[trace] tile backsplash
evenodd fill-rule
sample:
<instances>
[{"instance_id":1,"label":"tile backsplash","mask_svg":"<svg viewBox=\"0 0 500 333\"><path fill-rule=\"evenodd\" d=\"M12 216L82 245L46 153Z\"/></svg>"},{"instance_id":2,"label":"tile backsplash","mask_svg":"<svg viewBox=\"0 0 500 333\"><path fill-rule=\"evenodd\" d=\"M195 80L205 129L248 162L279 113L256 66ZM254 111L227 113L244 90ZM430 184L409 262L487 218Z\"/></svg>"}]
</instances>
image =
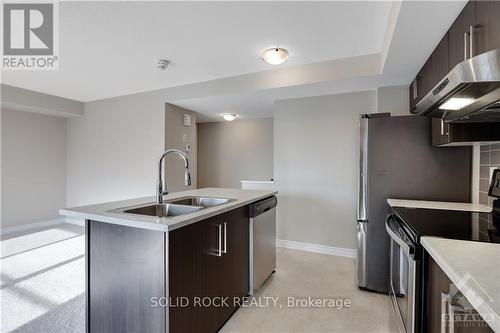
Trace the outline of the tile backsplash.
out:
<instances>
[{"instance_id":1,"label":"tile backsplash","mask_svg":"<svg viewBox=\"0 0 500 333\"><path fill-rule=\"evenodd\" d=\"M488 197L489 184L490 182L491 168L500 168L500 143L491 144L481 145L480 150L480 169L479 192L479 200L480 204L488 205L491 206L494 198Z\"/></svg>"}]
</instances>

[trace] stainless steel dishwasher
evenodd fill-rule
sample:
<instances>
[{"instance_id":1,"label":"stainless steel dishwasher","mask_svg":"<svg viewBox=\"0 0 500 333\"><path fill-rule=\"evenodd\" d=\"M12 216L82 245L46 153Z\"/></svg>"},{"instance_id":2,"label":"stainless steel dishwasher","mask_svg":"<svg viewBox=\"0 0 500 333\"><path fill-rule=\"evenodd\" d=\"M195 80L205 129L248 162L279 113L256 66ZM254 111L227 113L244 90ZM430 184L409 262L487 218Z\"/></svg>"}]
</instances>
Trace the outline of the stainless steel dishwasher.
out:
<instances>
[{"instance_id":1,"label":"stainless steel dishwasher","mask_svg":"<svg viewBox=\"0 0 500 333\"><path fill-rule=\"evenodd\" d=\"M249 294L252 295L276 269L276 215L277 197L273 196L250 205L249 217L250 215L249 231L250 239L249 243L250 249L250 257L249 267L250 279Z\"/></svg>"}]
</instances>

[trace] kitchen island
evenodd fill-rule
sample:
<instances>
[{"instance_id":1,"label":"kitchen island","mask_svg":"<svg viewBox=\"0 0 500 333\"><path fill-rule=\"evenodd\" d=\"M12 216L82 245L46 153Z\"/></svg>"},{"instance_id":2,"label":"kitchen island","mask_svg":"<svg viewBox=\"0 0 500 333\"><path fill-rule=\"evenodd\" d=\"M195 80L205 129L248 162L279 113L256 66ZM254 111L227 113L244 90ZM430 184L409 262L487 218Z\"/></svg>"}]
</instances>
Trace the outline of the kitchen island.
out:
<instances>
[{"instance_id":1,"label":"kitchen island","mask_svg":"<svg viewBox=\"0 0 500 333\"><path fill-rule=\"evenodd\" d=\"M120 201L82 207L62 209L60 215L86 220L86 332L217 332L237 309L241 299L249 294L249 226L248 205L274 195L275 191L254 191L231 189L206 188L170 194L164 197L165 208L160 211L150 208L156 206L153 197Z\"/></svg>"}]
</instances>

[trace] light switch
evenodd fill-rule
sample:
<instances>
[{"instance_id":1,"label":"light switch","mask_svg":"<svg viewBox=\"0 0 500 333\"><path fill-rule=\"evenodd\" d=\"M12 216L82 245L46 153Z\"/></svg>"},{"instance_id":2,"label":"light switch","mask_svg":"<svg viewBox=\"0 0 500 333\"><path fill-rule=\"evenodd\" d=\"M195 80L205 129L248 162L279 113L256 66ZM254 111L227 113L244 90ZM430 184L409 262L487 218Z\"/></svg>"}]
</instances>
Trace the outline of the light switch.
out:
<instances>
[{"instance_id":1,"label":"light switch","mask_svg":"<svg viewBox=\"0 0 500 333\"><path fill-rule=\"evenodd\" d=\"M187 114L184 114L184 126L191 126L191 115Z\"/></svg>"}]
</instances>

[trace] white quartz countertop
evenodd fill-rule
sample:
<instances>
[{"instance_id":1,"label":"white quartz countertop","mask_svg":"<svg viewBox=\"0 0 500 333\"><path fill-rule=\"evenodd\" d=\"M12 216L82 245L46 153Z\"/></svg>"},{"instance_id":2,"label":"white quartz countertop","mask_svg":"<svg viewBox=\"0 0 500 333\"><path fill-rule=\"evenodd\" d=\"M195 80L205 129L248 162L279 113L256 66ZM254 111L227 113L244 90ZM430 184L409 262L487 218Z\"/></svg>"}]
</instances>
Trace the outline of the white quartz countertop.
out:
<instances>
[{"instance_id":1,"label":"white quartz countertop","mask_svg":"<svg viewBox=\"0 0 500 333\"><path fill-rule=\"evenodd\" d=\"M481 212L487 213L491 212L492 208L487 206L476 203L468 203L446 202L432 201L412 200L408 200L396 199L388 198L387 203L392 207L420 208L429 209L452 210L460 211Z\"/></svg>"},{"instance_id":2,"label":"white quartz countertop","mask_svg":"<svg viewBox=\"0 0 500 333\"><path fill-rule=\"evenodd\" d=\"M179 216L159 218L151 216L112 212L109 211L121 208L137 206L155 203L155 197L149 197L125 200L86 206L62 209L59 211L60 215L78 219L90 220L147 229L166 232L234 209L273 195L278 191L243 190L237 189L211 188L200 189L173 193L164 197L165 202L175 199L191 196L197 196L234 199L234 200L222 205L205 208L195 212Z\"/></svg>"},{"instance_id":3,"label":"white quartz countertop","mask_svg":"<svg viewBox=\"0 0 500 333\"><path fill-rule=\"evenodd\" d=\"M421 243L426 250L445 273L467 299L472 306L484 317L493 318L488 323L495 332L500 332L500 244L483 243L479 242L455 240L433 237L421 237Z\"/></svg>"}]
</instances>

